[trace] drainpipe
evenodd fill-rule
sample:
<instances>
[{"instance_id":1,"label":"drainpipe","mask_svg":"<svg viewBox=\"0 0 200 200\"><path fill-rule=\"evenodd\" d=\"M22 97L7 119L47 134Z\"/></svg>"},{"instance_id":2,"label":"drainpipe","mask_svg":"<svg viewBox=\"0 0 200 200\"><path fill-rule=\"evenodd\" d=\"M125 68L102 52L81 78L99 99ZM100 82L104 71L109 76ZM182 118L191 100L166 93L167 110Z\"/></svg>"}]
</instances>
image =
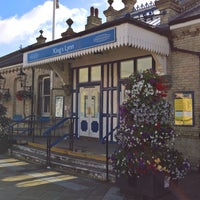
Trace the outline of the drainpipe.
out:
<instances>
[{"instance_id":1,"label":"drainpipe","mask_svg":"<svg viewBox=\"0 0 200 200\"><path fill-rule=\"evenodd\" d=\"M200 54L198 55L199 57L199 78L200 76ZM199 174L200 172L200 160L199 162ZM200 138L200 130L199 132L199 140Z\"/></svg>"}]
</instances>

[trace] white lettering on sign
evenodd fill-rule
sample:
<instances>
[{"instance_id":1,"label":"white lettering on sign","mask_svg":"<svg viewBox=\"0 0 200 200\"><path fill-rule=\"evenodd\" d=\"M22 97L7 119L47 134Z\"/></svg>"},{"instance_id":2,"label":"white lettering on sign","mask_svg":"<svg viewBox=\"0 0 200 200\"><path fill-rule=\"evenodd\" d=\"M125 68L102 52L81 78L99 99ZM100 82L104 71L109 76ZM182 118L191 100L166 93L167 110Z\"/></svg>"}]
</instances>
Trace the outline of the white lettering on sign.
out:
<instances>
[{"instance_id":1,"label":"white lettering on sign","mask_svg":"<svg viewBox=\"0 0 200 200\"><path fill-rule=\"evenodd\" d=\"M34 53L30 55L30 59L32 59L33 60L38 58L39 56L39 54L38 53Z\"/></svg>"},{"instance_id":2,"label":"white lettering on sign","mask_svg":"<svg viewBox=\"0 0 200 200\"><path fill-rule=\"evenodd\" d=\"M110 38L110 34L102 34L100 35L95 37L93 41L96 43L100 43L106 41Z\"/></svg>"},{"instance_id":3,"label":"white lettering on sign","mask_svg":"<svg viewBox=\"0 0 200 200\"><path fill-rule=\"evenodd\" d=\"M56 54L60 54L71 51L76 48L75 47L74 45L68 45L70 46L64 45L66 46L63 46L59 48L53 48L53 53Z\"/></svg>"}]
</instances>

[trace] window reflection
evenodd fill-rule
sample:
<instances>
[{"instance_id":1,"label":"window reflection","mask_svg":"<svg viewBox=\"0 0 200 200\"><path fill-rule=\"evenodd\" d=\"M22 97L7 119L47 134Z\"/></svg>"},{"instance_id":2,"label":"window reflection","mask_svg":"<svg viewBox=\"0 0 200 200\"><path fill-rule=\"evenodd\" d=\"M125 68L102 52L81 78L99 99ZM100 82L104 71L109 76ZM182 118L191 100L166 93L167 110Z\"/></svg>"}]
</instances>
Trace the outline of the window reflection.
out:
<instances>
[{"instance_id":1,"label":"window reflection","mask_svg":"<svg viewBox=\"0 0 200 200\"><path fill-rule=\"evenodd\" d=\"M50 79L49 77L45 77L44 79L43 77L42 86L42 115L49 115L50 111Z\"/></svg>"},{"instance_id":2,"label":"window reflection","mask_svg":"<svg viewBox=\"0 0 200 200\"><path fill-rule=\"evenodd\" d=\"M89 117L95 118L98 117L99 113L99 91L98 93L97 88L84 88L84 91L81 92L81 108L80 106L81 112L81 116L86 118Z\"/></svg>"},{"instance_id":3,"label":"window reflection","mask_svg":"<svg viewBox=\"0 0 200 200\"><path fill-rule=\"evenodd\" d=\"M146 58L141 58L137 59L137 70L138 72L142 72L148 69L152 69L152 57L144 57Z\"/></svg>"},{"instance_id":4,"label":"window reflection","mask_svg":"<svg viewBox=\"0 0 200 200\"><path fill-rule=\"evenodd\" d=\"M94 66L96 67L92 67L91 70L91 81L100 81L101 79L101 66Z\"/></svg>"},{"instance_id":5,"label":"window reflection","mask_svg":"<svg viewBox=\"0 0 200 200\"><path fill-rule=\"evenodd\" d=\"M88 68L81 68L79 71L79 82L88 82Z\"/></svg>"},{"instance_id":6,"label":"window reflection","mask_svg":"<svg viewBox=\"0 0 200 200\"><path fill-rule=\"evenodd\" d=\"M130 76L134 71L134 64L133 60L130 60L126 61L122 61L120 64L120 77L122 78L126 78Z\"/></svg>"}]
</instances>

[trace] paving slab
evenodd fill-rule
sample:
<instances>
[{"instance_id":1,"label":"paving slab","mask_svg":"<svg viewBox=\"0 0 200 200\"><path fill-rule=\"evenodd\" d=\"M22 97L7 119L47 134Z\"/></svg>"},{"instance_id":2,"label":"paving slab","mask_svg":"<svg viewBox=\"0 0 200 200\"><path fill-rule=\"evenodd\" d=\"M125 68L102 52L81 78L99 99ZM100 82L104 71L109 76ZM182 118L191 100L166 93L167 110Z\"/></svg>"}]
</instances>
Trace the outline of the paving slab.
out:
<instances>
[{"instance_id":1,"label":"paving slab","mask_svg":"<svg viewBox=\"0 0 200 200\"><path fill-rule=\"evenodd\" d=\"M72 175L59 171L53 169L49 169L33 164L16 159L12 159L9 155L0 155L0 199L13 200L67 200L122 200L124 199L119 192L119 189L112 183L90 179L84 177Z\"/></svg>"}]
</instances>

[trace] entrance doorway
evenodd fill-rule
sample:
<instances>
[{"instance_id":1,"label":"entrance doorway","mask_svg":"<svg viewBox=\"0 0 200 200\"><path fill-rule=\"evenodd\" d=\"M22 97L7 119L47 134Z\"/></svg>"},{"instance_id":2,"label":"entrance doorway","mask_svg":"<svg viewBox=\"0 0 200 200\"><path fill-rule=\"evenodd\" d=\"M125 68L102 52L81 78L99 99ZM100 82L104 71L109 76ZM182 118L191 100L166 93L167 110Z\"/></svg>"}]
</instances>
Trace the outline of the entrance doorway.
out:
<instances>
[{"instance_id":1,"label":"entrance doorway","mask_svg":"<svg viewBox=\"0 0 200 200\"><path fill-rule=\"evenodd\" d=\"M81 87L80 90L79 110L80 128L80 136L84 136L91 137L99 138L99 132L100 128L99 124L100 110L99 108L100 104L100 86L95 86L91 87Z\"/></svg>"}]
</instances>

